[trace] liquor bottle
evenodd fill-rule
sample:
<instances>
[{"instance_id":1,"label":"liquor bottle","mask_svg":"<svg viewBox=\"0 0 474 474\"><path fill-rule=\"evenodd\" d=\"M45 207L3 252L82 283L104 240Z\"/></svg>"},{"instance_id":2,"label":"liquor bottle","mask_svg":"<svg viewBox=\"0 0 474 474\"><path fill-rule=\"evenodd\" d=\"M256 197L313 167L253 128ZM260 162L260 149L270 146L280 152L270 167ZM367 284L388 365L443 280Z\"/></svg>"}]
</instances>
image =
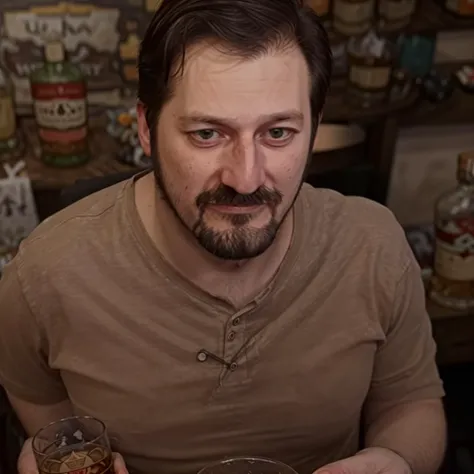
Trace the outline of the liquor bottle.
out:
<instances>
[{"instance_id":1,"label":"liquor bottle","mask_svg":"<svg viewBox=\"0 0 474 474\"><path fill-rule=\"evenodd\" d=\"M14 92L13 85L6 72L1 66L0 68L0 158L8 159L9 158L16 155L19 150L19 143L16 124L16 119L14 101Z\"/></svg>"},{"instance_id":2,"label":"liquor bottle","mask_svg":"<svg viewBox=\"0 0 474 474\"><path fill-rule=\"evenodd\" d=\"M438 304L455 309L466 309L474 307L474 151L461 153L458 158L458 169L457 173L458 185L455 189L440 197L436 204L435 211L435 220L436 242L433 275L431 279L429 290L429 297Z\"/></svg>"},{"instance_id":3,"label":"liquor bottle","mask_svg":"<svg viewBox=\"0 0 474 474\"><path fill-rule=\"evenodd\" d=\"M347 94L348 101L354 106L359 107L370 108L381 104L387 101L389 97L392 75L394 67L395 55L393 44L385 38L372 30L363 37L351 37L347 47L348 51L349 71Z\"/></svg>"},{"instance_id":4,"label":"liquor bottle","mask_svg":"<svg viewBox=\"0 0 474 474\"><path fill-rule=\"evenodd\" d=\"M122 77L125 83L137 83L138 79L138 75L137 60L139 52L140 40L136 31L133 31L128 33L126 40L119 44L119 51L121 66Z\"/></svg>"},{"instance_id":5,"label":"liquor bottle","mask_svg":"<svg viewBox=\"0 0 474 474\"><path fill-rule=\"evenodd\" d=\"M84 78L78 67L72 64L66 60L64 47L61 41L50 41L45 44L45 61L43 67L33 72L30 79L34 110L41 147L41 158L45 164L57 167L70 167L84 164L89 158L89 152L87 132L87 121L86 86Z\"/></svg>"}]
</instances>

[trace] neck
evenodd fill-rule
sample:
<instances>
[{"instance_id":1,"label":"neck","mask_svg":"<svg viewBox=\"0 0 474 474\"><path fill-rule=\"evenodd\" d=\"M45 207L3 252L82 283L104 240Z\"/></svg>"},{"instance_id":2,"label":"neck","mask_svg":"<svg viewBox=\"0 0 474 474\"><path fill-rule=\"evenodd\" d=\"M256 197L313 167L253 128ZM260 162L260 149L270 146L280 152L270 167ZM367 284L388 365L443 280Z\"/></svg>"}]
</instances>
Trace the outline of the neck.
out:
<instances>
[{"instance_id":1,"label":"neck","mask_svg":"<svg viewBox=\"0 0 474 474\"><path fill-rule=\"evenodd\" d=\"M146 230L162 255L175 270L196 286L213 296L226 301L237 307L247 304L266 288L278 270L290 245L293 231L293 213L290 211L281 225L275 240L269 248L261 255L252 259L235 261L223 260L214 256L201 247L196 239L175 215L157 191L153 175L151 172L136 182L135 191L135 198L137 209Z\"/></svg>"}]
</instances>

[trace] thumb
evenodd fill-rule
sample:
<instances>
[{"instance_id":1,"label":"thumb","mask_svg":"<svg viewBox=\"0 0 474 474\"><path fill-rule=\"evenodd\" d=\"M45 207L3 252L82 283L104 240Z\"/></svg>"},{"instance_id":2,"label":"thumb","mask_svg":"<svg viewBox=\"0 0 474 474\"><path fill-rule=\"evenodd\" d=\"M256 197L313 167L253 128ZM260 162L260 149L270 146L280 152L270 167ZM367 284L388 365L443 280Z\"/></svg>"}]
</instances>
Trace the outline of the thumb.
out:
<instances>
[{"instance_id":1,"label":"thumb","mask_svg":"<svg viewBox=\"0 0 474 474\"><path fill-rule=\"evenodd\" d=\"M32 446L32 438L28 438L25 442L21 450L17 463L17 469L19 474L38 474L37 465Z\"/></svg>"},{"instance_id":2,"label":"thumb","mask_svg":"<svg viewBox=\"0 0 474 474\"><path fill-rule=\"evenodd\" d=\"M377 466L364 456L356 455L324 466L313 473L314 474L378 474Z\"/></svg>"},{"instance_id":3,"label":"thumb","mask_svg":"<svg viewBox=\"0 0 474 474\"><path fill-rule=\"evenodd\" d=\"M128 471L125 462L123 458L120 454L114 452L113 456L113 460L114 460L113 464L113 468L114 474L128 474Z\"/></svg>"}]
</instances>

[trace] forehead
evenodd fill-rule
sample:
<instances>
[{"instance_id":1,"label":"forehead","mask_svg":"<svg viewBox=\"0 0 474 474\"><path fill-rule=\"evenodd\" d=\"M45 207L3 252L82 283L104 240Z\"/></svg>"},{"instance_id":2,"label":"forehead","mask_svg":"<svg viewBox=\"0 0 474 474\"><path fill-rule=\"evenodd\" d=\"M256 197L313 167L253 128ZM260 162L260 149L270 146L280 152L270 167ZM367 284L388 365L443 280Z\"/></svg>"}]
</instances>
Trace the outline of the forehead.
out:
<instances>
[{"instance_id":1,"label":"forehead","mask_svg":"<svg viewBox=\"0 0 474 474\"><path fill-rule=\"evenodd\" d=\"M183 70L174 87L173 96L169 104L177 114L184 115L198 113L219 117L241 118L278 113L283 110L296 109L304 113L309 113L310 82L308 69L303 56L297 48L271 51L248 59L243 59L205 44L200 44L187 51Z\"/></svg>"}]
</instances>

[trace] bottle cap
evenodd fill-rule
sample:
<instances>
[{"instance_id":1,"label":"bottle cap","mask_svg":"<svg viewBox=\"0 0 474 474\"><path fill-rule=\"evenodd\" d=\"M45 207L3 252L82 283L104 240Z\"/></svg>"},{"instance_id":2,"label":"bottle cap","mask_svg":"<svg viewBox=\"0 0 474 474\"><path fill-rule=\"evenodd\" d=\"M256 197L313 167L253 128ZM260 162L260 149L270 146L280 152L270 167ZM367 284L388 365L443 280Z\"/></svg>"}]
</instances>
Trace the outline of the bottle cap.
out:
<instances>
[{"instance_id":1,"label":"bottle cap","mask_svg":"<svg viewBox=\"0 0 474 474\"><path fill-rule=\"evenodd\" d=\"M467 151L459 154L458 159L458 181L474 181L474 150L472 151Z\"/></svg>"},{"instance_id":2,"label":"bottle cap","mask_svg":"<svg viewBox=\"0 0 474 474\"><path fill-rule=\"evenodd\" d=\"M65 57L65 53L63 43L59 41L51 41L46 44L45 49L45 57L47 62L60 62L64 61Z\"/></svg>"}]
</instances>

